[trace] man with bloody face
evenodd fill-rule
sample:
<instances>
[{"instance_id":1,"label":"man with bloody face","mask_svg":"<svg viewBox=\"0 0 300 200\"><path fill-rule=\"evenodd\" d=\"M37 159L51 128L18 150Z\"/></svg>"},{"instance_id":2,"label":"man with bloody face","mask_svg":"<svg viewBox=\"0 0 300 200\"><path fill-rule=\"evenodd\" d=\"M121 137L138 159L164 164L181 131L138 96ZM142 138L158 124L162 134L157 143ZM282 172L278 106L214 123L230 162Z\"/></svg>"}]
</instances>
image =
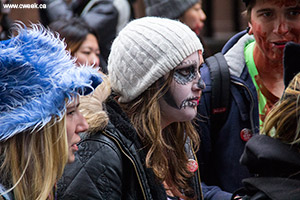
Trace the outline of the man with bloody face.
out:
<instances>
[{"instance_id":1,"label":"man with bloody face","mask_svg":"<svg viewBox=\"0 0 300 200\"><path fill-rule=\"evenodd\" d=\"M208 87L204 90L199 109L201 119L199 121L200 128L199 132L202 137L202 144L198 156L200 160L201 172L204 189L204 195L206 199L230 199L230 195L224 191L231 193L242 186L242 179L250 176L247 168L240 165L239 160L244 148L246 142L255 134L259 134L264 122L265 117L273 106L279 99L283 93L284 89L283 74L283 50L287 42L292 41L300 44L300 0L243 0L247 9L245 13L248 20L248 30L239 33L229 40L222 50L229 67L231 83L230 90L231 99L229 111L226 121L222 127L215 132L211 131L211 124L215 124L219 122L210 122L210 117L211 81L209 71L206 66L200 70L205 82Z\"/></svg>"}]
</instances>

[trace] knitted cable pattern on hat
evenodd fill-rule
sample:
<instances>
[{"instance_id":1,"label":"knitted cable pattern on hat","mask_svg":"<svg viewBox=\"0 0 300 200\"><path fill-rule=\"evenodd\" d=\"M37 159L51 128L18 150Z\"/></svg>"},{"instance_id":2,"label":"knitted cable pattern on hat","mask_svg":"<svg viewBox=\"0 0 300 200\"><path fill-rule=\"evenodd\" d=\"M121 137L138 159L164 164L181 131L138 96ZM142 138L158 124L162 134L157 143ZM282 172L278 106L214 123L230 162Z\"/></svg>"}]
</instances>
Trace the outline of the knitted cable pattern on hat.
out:
<instances>
[{"instance_id":1,"label":"knitted cable pattern on hat","mask_svg":"<svg viewBox=\"0 0 300 200\"><path fill-rule=\"evenodd\" d=\"M123 103L128 102L136 98L150 86L160 78L172 70L186 58L196 51L201 50L203 53L203 48L199 39L193 31L189 27L178 21L164 18L152 17L146 17L134 20L127 25L119 34L112 44L111 52L108 61L108 72L112 88L120 97L118 100Z\"/></svg>"},{"instance_id":2,"label":"knitted cable pattern on hat","mask_svg":"<svg viewBox=\"0 0 300 200\"><path fill-rule=\"evenodd\" d=\"M24 27L23 29L20 24L18 27L18 35L11 39L0 43L0 141L6 140L16 134L26 130L35 130L40 129L44 126L55 116L57 121L63 117L66 110L66 99L68 103L74 96L81 94L87 94L94 90L92 89L102 82L100 74L95 70L90 67L76 67L74 61L65 50L65 44L59 39L59 35L55 36L40 25L34 25L30 28Z\"/></svg>"},{"instance_id":3,"label":"knitted cable pattern on hat","mask_svg":"<svg viewBox=\"0 0 300 200\"><path fill-rule=\"evenodd\" d=\"M164 17L172 19L177 19L184 14L184 12L197 3L201 1L199 0L144 0L146 9L146 15L149 16L153 16Z\"/></svg>"}]
</instances>

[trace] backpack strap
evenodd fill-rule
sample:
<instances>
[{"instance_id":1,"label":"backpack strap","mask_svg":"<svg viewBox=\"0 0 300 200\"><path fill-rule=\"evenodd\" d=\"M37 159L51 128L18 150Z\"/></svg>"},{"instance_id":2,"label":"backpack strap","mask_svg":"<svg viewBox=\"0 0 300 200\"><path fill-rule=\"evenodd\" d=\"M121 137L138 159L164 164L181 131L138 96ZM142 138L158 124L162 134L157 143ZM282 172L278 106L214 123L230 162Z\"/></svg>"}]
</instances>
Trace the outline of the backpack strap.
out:
<instances>
[{"instance_id":1,"label":"backpack strap","mask_svg":"<svg viewBox=\"0 0 300 200\"><path fill-rule=\"evenodd\" d=\"M206 63L210 71L212 91L211 98L211 125L211 130L215 137L216 133L217 134L224 124L227 118L228 112L230 105L230 79L229 68L223 54L220 52L206 59Z\"/></svg>"}]
</instances>

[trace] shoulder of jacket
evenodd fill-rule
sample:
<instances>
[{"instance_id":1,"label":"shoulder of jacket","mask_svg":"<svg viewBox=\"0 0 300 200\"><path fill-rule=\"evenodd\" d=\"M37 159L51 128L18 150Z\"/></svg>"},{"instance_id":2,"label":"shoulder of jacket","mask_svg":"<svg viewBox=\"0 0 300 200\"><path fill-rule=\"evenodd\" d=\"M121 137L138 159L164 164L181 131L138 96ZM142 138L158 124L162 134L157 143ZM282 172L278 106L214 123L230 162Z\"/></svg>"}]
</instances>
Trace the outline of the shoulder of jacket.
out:
<instances>
[{"instance_id":1,"label":"shoulder of jacket","mask_svg":"<svg viewBox=\"0 0 300 200\"><path fill-rule=\"evenodd\" d=\"M114 137L116 136L112 136L109 131L100 131L84 139L80 142L80 148L78 152L79 156L82 151L86 153L87 151L91 152L90 155L92 155L96 153L98 151L103 151L104 148L106 152L107 151L110 149L114 151L118 154L119 154L119 146L117 141L119 141Z\"/></svg>"}]
</instances>

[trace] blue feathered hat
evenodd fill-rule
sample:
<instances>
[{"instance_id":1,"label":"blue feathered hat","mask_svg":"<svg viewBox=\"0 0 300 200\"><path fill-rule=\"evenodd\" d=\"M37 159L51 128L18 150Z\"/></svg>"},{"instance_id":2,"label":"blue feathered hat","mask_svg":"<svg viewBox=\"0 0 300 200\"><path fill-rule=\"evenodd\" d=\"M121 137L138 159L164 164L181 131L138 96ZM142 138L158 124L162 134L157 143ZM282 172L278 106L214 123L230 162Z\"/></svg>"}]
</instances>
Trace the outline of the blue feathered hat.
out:
<instances>
[{"instance_id":1,"label":"blue feathered hat","mask_svg":"<svg viewBox=\"0 0 300 200\"><path fill-rule=\"evenodd\" d=\"M65 49L65 44L56 36L41 25L33 25L29 28L19 25L17 29L18 35L12 39L0 42L0 141L3 141L25 130L36 130L42 128L55 116L58 121L64 116L66 109L66 102L70 102L73 97L77 95L87 94L93 91L94 88L102 82L101 76L96 70L91 67L76 67L75 62L70 55Z\"/></svg>"}]
</instances>

